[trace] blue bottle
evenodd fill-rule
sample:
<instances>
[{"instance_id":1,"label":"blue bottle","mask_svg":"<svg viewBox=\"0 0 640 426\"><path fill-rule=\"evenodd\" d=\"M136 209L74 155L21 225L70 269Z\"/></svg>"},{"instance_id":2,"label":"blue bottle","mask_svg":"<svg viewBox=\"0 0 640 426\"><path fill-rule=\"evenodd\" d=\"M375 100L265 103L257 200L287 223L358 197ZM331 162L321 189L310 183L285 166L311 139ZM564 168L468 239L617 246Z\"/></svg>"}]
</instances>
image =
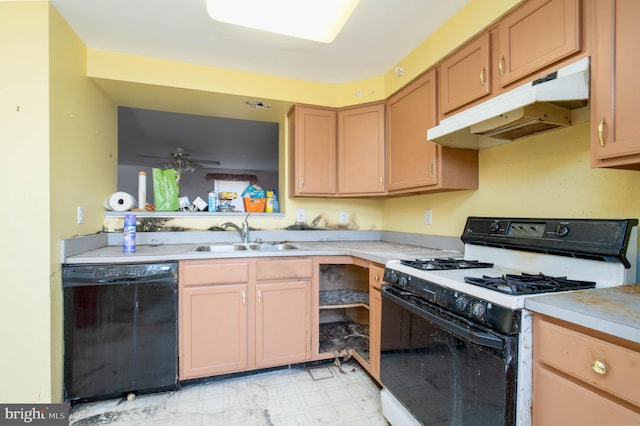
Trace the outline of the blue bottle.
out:
<instances>
[{"instance_id":1,"label":"blue bottle","mask_svg":"<svg viewBox=\"0 0 640 426\"><path fill-rule=\"evenodd\" d=\"M136 250L136 216L133 214L125 214L124 218L123 239L123 253L134 253Z\"/></svg>"},{"instance_id":2,"label":"blue bottle","mask_svg":"<svg viewBox=\"0 0 640 426\"><path fill-rule=\"evenodd\" d=\"M273 213L278 213L279 211L279 203L277 199L277 194L275 188L273 191Z\"/></svg>"}]
</instances>

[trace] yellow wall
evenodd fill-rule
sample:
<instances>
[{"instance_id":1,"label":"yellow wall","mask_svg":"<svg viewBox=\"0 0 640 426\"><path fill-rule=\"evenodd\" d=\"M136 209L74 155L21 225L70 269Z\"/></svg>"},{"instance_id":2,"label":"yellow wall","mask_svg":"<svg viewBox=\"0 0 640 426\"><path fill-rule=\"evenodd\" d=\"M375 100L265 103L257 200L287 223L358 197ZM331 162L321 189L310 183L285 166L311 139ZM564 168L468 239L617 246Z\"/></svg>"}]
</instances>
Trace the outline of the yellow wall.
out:
<instances>
[{"instance_id":1,"label":"yellow wall","mask_svg":"<svg viewBox=\"0 0 640 426\"><path fill-rule=\"evenodd\" d=\"M45 1L0 2L0 38L11 42L0 43L0 56L4 59L0 68L1 93L0 98L0 138L7 161L0 170L5 205L0 211L2 230L0 281L0 334L3 340L3 349L0 354L0 402L39 402L60 401L62 397L62 310L59 241L76 235L96 233L103 228L101 202L115 185L117 165L117 141L115 107L87 78L85 73L86 49L59 14ZM75 224L77 204L87 208L86 224Z\"/></svg>"},{"instance_id":2,"label":"yellow wall","mask_svg":"<svg viewBox=\"0 0 640 426\"><path fill-rule=\"evenodd\" d=\"M415 232L437 235L457 236L461 234L466 218L471 215L488 216L593 218L640 218L640 199L632 195L640 185L640 172L590 168L590 150L589 122L573 127L522 139L480 151L480 181L478 190L425 195L385 200L383 204L383 229L392 231ZM432 209L433 225L424 225L424 209Z\"/></svg>"},{"instance_id":3,"label":"yellow wall","mask_svg":"<svg viewBox=\"0 0 640 426\"><path fill-rule=\"evenodd\" d=\"M0 45L2 91L0 91L0 137L5 161L0 169L3 193L3 207L0 211L0 222L3 226L0 254L0 333L3 348L0 352L0 402L45 401L51 399L50 326L49 266L50 262L49 152L48 55L48 5L44 2L12 3L0 2L0 38L4 40Z\"/></svg>"},{"instance_id":4,"label":"yellow wall","mask_svg":"<svg viewBox=\"0 0 640 426\"><path fill-rule=\"evenodd\" d=\"M102 202L112 191L117 181L117 120L116 107L86 76L86 47L64 20L54 7L50 7L49 21L50 25L49 43L50 61L50 151L51 259L51 348L52 400L61 400L62 396L62 317L61 270L59 247L59 241L77 235L85 235L101 231L103 226L103 213ZM77 224L77 206L83 206L85 219L83 224Z\"/></svg>"}]
</instances>

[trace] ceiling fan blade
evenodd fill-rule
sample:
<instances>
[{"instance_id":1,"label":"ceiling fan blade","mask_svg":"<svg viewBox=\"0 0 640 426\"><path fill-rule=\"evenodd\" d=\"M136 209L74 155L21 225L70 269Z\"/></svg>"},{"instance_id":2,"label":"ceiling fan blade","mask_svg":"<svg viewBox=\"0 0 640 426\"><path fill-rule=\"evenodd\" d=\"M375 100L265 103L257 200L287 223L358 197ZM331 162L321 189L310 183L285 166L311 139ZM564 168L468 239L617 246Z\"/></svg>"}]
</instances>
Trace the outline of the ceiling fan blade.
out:
<instances>
[{"instance_id":1,"label":"ceiling fan blade","mask_svg":"<svg viewBox=\"0 0 640 426\"><path fill-rule=\"evenodd\" d=\"M220 164L220 163L216 161L217 162L203 163L197 163L195 164L199 164L200 167L207 169L213 168L217 168Z\"/></svg>"},{"instance_id":2,"label":"ceiling fan blade","mask_svg":"<svg viewBox=\"0 0 640 426\"><path fill-rule=\"evenodd\" d=\"M167 160L167 157L147 156L149 155L136 155L136 157L146 158L163 159Z\"/></svg>"},{"instance_id":3,"label":"ceiling fan blade","mask_svg":"<svg viewBox=\"0 0 640 426\"><path fill-rule=\"evenodd\" d=\"M192 159L191 160L198 163L202 163L210 165L214 165L216 166L221 165L220 161L214 160L193 159Z\"/></svg>"}]
</instances>

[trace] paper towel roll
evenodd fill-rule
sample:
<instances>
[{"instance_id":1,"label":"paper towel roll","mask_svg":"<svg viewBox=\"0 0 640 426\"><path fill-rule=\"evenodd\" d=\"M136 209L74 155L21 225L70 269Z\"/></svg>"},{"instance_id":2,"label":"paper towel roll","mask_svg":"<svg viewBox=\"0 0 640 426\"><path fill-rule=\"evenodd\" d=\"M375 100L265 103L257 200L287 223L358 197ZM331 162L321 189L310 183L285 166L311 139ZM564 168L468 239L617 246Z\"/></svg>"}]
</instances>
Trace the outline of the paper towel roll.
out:
<instances>
[{"instance_id":1,"label":"paper towel roll","mask_svg":"<svg viewBox=\"0 0 640 426\"><path fill-rule=\"evenodd\" d=\"M138 174L138 209L145 209L146 199L146 172L141 170Z\"/></svg>"},{"instance_id":2,"label":"paper towel roll","mask_svg":"<svg viewBox=\"0 0 640 426\"><path fill-rule=\"evenodd\" d=\"M107 198L104 202L104 207L109 210L116 211L126 211L130 210L136 206L136 200L134 196L128 193L124 192L115 192Z\"/></svg>"}]
</instances>

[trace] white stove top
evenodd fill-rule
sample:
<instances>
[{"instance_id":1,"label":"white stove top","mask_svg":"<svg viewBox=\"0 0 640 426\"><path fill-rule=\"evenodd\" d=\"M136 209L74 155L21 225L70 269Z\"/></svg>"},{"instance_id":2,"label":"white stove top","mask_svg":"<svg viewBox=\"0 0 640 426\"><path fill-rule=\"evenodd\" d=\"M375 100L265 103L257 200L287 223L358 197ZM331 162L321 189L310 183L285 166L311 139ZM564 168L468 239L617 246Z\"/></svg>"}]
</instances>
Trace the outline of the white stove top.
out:
<instances>
[{"instance_id":1,"label":"white stove top","mask_svg":"<svg viewBox=\"0 0 640 426\"><path fill-rule=\"evenodd\" d=\"M511 309L522 309L526 298L542 295L546 293L519 295L512 295L471 284L465 282L464 277L480 277L485 276L498 277L508 274L520 274L524 273L566 277L571 280L579 280L596 282L596 288L612 287L635 281L635 267L626 270L621 263L607 262L544 254L471 245L466 245L464 259L494 263L494 268L439 270L422 270L409 266L401 264L400 260L391 260L386 263L386 267L409 275L414 276L469 295L474 296Z\"/></svg>"}]
</instances>

